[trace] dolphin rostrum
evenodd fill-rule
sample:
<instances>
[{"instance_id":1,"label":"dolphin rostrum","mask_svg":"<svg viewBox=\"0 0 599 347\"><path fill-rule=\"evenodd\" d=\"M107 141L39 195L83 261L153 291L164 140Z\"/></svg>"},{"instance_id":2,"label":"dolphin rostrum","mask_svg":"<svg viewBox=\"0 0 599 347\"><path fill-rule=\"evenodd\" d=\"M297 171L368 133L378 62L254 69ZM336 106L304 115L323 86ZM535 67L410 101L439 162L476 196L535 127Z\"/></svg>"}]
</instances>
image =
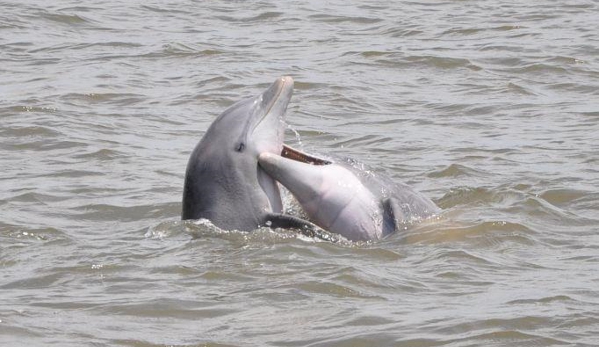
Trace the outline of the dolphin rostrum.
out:
<instances>
[{"instance_id":1,"label":"dolphin rostrum","mask_svg":"<svg viewBox=\"0 0 599 347\"><path fill-rule=\"evenodd\" d=\"M269 152L260 153L259 166L284 186L293 194L310 220L325 230L340 234L351 241L366 240L375 240L399 230L405 229L412 224L440 212L439 208L428 198L406 185L395 182L387 176L364 169L364 165L352 160L328 160L315 157L285 146L280 155Z\"/></svg>"},{"instance_id":2,"label":"dolphin rostrum","mask_svg":"<svg viewBox=\"0 0 599 347\"><path fill-rule=\"evenodd\" d=\"M258 157L260 153L281 153L285 126L285 112L293 91L293 78L286 76L277 79L268 89L258 96L237 102L219 115L206 132L191 154L187 167L182 200L182 220L206 218L220 229L250 231L262 226L289 228L311 228L312 224L296 217L281 214L282 204L278 184L258 166Z\"/></svg>"}]
</instances>

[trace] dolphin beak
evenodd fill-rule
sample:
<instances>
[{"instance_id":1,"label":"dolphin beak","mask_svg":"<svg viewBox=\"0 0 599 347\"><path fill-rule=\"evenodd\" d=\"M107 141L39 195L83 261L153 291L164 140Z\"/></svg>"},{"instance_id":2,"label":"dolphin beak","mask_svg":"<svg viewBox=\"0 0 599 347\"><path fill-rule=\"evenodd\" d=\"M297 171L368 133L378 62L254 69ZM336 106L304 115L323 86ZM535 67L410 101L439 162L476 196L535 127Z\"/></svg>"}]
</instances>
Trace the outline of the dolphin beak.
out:
<instances>
[{"instance_id":1,"label":"dolphin beak","mask_svg":"<svg viewBox=\"0 0 599 347\"><path fill-rule=\"evenodd\" d=\"M284 76L277 79L262 95L262 102L264 113L259 123L270 114L273 112L284 114L284 113L293 93L294 82L292 77L288 76Z\"/></svg>"},{"instance_id":2,"label":"dolphin beak","mask_svg":"<svg viewBox=\"0 0 599 347\"><path fill-rule=\"evenodd\" d=\"M279 156L266 152L260 154L258 159L259 165L268 171L273 174L278 171L278 165L279 159L278 161Z\"/></svg>"},{"instance_id":3,"label":"dolphin beak","mask_svg":"<svg viewBox=\"0 0 599 347\"><path fill-rule=\"evenodd\" d=\"M285 113L293 92L294 83L292 78L288 76L284 76L279 78L270 85L268 89L254 99L255 107L255 111L251 120L249 120L243 133L243 142L248 142L249 137L252 137L256 144L257 154L263 152L280 153L282 147L285 128Z\"/></svg>"},{"instance_id":4,"label":"dolphin beak","mask_svg":"<svg viewBox=\"0 0 599 347\"><path fill-rule=\"evenodd\" d=\"M312 195L316 194L316 190L320 189L322 178L322 166L312 165L305 163L282 157L276 154L264 152L259 155L258 162L260 167L270 176L286 187L297 197L305 195Z\"/></svg>"},{"instance_id":5,"label":"dolphin beak","mask_svg":"<svg viewBox=\"0 0 599 347\"><path fill-rule=\"evenodd\" d=\"M312 165L286 158L272 153L264 152L259 155L258 162L261 168L265 171L272 177L285 185L292 181L295 181L299 178L304 179L308 178L302 174L307 172L305 171L315 167Z\"/></svg>"}]
</instances>

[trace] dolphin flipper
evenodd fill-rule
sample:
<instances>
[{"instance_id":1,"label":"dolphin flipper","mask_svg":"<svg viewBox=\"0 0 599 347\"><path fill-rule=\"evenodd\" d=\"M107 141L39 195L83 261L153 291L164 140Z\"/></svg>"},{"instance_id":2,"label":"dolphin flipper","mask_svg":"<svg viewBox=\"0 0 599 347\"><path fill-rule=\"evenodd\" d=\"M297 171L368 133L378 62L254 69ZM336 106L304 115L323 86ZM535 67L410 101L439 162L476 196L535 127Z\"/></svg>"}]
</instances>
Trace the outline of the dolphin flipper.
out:
<instances>
[{"instance_id":1,"label":"dolphin flipper","mask_svg":"<svg viewBox=\"0 0 599 347\"><path fill-rule=\"evenodd\" d=\"M309 230L314 229L316 226L312 223L303 219L293 216L285 214L277 213L270 213L266 215L264 224L272 228L292 228L304 230L304 229Z\"/></svg>"},{"instance_id":2,"label":"dolphin flipper","mask_svg":"<svg viewBox=\"0 0 599 347\"><path fill-rule=\"evenodd\" d=\"M335 242L339 241L336 235L327 232L312 223L301 218L285 214L275 213L270 213L266 215L264 224L272 228L298 229L303 235L310 237L315 237L327 241Z\"/></svg>"}]
</instances>

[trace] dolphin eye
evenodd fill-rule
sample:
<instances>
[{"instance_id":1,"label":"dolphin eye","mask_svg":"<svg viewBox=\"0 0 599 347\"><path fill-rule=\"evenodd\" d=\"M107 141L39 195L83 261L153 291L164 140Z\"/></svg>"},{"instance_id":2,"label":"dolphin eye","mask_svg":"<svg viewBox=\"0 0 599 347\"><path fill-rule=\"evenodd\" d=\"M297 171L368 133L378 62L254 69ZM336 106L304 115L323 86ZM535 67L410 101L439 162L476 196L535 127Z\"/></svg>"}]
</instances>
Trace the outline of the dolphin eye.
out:
<instances>
[{"instance_id":1,"label":"dolphin eye","mask_svg":"<svg viewBox=\"0 0 599 347\"><path fill-rule=\"evenodd\" d=\"M245 148L245 144L242 142L240 142L236 145L235 150L238 152L243 152Z\"/></svg>"}]
</instances>

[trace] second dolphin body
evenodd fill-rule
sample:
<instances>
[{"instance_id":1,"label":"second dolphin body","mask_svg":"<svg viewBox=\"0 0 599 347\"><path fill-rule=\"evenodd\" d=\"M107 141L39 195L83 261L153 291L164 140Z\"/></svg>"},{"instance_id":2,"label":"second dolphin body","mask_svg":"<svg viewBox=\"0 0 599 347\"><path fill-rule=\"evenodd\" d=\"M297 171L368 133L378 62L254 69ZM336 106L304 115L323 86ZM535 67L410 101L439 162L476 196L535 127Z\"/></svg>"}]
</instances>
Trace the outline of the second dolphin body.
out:
<instances>
[{"instance_id":1,"label":"second dolphin body","mask_svg":"<svg viewBox=\"0 0 599 347\"><path fill-rule=\"evenodd\" d=\"M328 160L319 158L300 152L289 147L285 147L282 152L283 156L271 153L260 153L259 164L263 170L282 184L294 195L311 221L324 229L341 235L352 241L379 239L398 230L405 229L412 224L438 213L440 209L428 198L406 185L395 182L387 176L366 170L358 163L352 160Z\"/></svg>"}]
</instances>

